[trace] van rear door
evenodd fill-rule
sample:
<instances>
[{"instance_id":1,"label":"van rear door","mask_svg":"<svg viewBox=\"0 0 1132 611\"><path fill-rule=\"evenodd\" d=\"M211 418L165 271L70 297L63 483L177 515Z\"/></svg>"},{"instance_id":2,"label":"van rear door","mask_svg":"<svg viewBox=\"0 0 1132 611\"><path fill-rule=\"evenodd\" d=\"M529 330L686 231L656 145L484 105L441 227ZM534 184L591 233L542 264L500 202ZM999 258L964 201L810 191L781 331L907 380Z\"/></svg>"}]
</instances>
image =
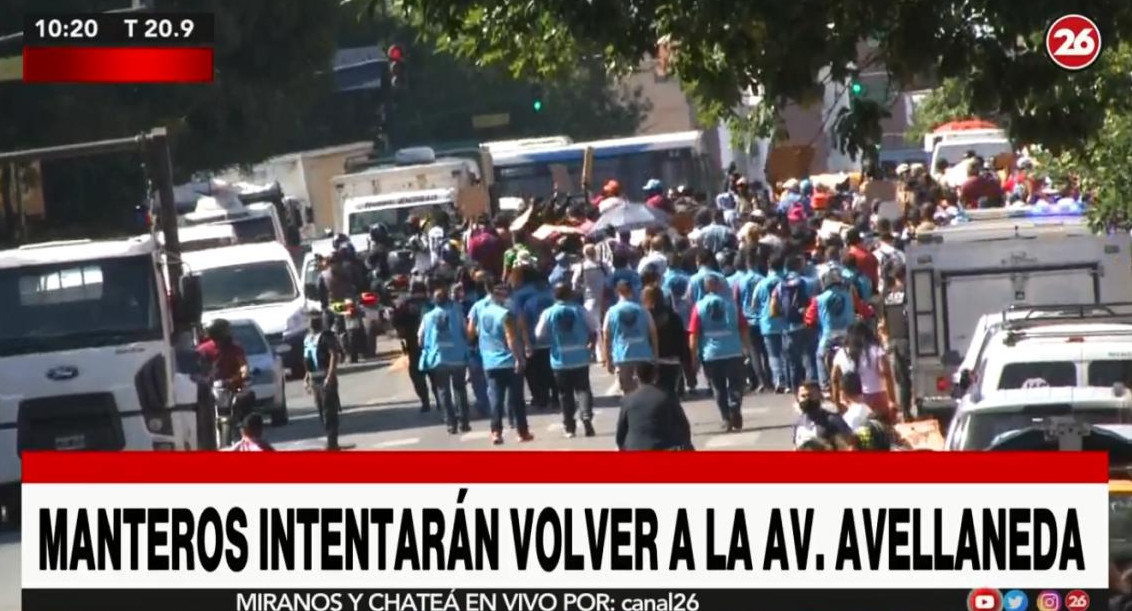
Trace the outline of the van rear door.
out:
<instances>
[{"instance_id":1,"label":"van rear door","mask_svg":"<svg viewBox=\"0 0 1132 611\"><path fill-rule=\"evenodd\" d=\"M1078 264L1057 266L1040 266L1004 271L1000 268L989 270L969 270L941 273L944 309L944 352L955 350L962 355L967 349L980 317L986 313L1004 310L1015 304L1036 306L1062 304L1070 305L1100 303L1100 284L1097 264Z\"/></svg>"}]
</instances>

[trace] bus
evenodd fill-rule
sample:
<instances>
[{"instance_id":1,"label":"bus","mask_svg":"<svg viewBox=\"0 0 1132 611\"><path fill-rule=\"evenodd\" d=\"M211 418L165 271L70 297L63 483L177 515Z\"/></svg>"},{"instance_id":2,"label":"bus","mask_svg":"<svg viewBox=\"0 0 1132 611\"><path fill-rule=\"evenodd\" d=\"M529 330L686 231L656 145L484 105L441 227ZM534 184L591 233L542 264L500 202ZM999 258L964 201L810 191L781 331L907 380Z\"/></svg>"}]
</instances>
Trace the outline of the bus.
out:
<instances>
[{"instance_id":1,"label":"bus","mask_svg":"<svg viewBox=\"0 0 1132 611\"><path fill-rule=\"evenodd\" d=\"M498 197L546 196L553 193L556 179L569 180L569 185L558 184L560 193L576 192L581 189L583 162L587 149L592 149L594 160L590 187L595 190L610 179L616 179L622 184L626 196L634 198L649 179L658 178L668 187L683 185L708 190L712 185L713 175L700 130L575 143L528 146L503 146L491 151L495 189Z\"/></svg>"}]
</instances>

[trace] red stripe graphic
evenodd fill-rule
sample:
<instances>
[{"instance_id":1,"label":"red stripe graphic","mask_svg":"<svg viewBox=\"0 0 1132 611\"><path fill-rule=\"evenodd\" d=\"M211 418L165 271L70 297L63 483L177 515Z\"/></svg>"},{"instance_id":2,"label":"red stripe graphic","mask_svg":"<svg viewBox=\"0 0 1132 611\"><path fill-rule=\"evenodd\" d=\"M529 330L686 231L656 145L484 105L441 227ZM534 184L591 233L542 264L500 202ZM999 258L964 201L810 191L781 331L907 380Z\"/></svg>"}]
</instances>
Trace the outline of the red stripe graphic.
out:
<instances>
[{"instance_id":1,"label":"red stripe graphic","mask_svg":"<svg viewBox=\"0 0 1132 611\"><path fill-rule=\"evenodd\" d=\"M579 452L295 452L249 453L206 452L104 453L41 452L23 454L23 482L28 483L572 483L1096 483L1108 482L1108 459L1105 453L916 452L834 453L806 452L659 452L655 453Z\"/></svg>"},{"instance_id":2,"label":"red stripe graphic","mask_svg":"<svg viewBox=\"0 0 1132 611\"><path fill-rule=\"evenodd\" d=\"M23 53L23 81L29 83L209 83L213 81L213 49L208 47L150 48L58 47L25 47Z\"/></svg>"}]
</instances>

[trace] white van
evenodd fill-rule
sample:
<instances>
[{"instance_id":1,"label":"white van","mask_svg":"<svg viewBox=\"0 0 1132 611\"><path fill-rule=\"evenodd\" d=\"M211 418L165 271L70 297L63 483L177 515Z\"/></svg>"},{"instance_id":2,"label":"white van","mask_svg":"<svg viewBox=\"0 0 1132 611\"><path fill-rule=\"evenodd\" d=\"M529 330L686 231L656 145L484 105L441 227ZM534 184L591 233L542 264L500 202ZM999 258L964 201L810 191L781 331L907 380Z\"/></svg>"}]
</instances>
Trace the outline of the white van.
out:
<instances>
[{"instance_id":1,"label":"white van","mask_svg":"<svg viewBox=\"0 0 1132 611\"><path fill-rule=\"evenodd\" d=\"M258 323L274 349L284 345L289 347L283 354L285 364L295 377L303 373L302 344L308 327L300 281L289 251L282 244L275 241L186 253L183 257L187 272L200 277L204 308L203 323L219 318L232 320L249 319Z\"/></svg>"},{"instance_id":2,"label":"white van","mask_svg":"<svg viewBox=\"0 0 1132 611\"><path fill-rule=\"evenodd\" d=\"M990 393L980 403L961 406L951 423L944 446L948 451L976 451L988 449L998 437L1010 432L1039 426L1050 419L1070 417L1076 421L1092 425L1114 425L1132 423L1132 393L1122 387L1095 388L1057 387L1000 390Z\"/></svg>"},{"instance_id":3,"label":"white van","mask_svg":"<svg viewBox=\"0 0 1132 611\"><path fill-rule=\"evenodd\" d=\"M1007 138L1000 136L967 137L952 138L942 141L935 145L930 162L931 171L935 173L939 159L946 159L950 167L954 166L966 158L968 153L973 151L975 155L989 161L1001 154L1013 152L1013 147Z\"/></svg>"}]
</instances>

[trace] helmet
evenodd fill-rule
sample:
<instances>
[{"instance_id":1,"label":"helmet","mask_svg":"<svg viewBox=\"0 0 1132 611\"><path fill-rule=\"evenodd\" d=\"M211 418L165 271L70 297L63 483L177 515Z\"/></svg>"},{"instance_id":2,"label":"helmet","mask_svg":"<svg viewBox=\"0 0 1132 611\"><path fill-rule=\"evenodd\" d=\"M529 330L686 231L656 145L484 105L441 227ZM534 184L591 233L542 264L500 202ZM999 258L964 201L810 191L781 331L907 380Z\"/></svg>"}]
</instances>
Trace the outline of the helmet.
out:
<instances>
[{"instance_id":1,"label":"helmet","mask_svg":"<svg viewBox=\"0 0 1132 611\"><path fill-rule=\"evenodd\" d=\"M219 318L212 321L208 326L206 330L206 333L209 338L213 340L220 340L228 338L230 335L230 324L228 320Z\"/></svg>"},{"instance_id":2,"label":"helmet","mask_svg":"<svg viewBox=\"0 0 1132 611\"><path fill-rule=\"evenodd\" d=\"M389 235L387 227L382 223L373 223L369 229L369 235L371 242L382 244L388 240Z\"/></svg>"}]
</instances>

